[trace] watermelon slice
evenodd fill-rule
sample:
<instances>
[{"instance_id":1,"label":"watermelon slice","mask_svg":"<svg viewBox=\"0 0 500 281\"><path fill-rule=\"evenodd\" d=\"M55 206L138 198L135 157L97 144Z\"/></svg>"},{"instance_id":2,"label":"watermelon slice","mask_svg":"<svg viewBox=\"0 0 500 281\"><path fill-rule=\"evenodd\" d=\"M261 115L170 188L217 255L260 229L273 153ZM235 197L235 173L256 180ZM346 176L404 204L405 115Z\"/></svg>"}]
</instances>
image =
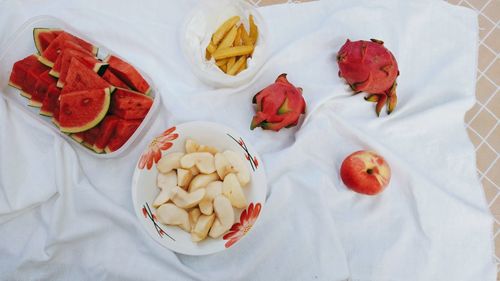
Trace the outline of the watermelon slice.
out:
<instances>
[{"instance_id":1,"label":"watermelon slice","mask_svg":"<svg viewBox=\"0 0 500 281\"><path fill-rule=\"evenodd\" d=\"M64 42L71 41L81 46L81 47L95 55L97 54L97 48L89 43L77 37L66 32L62 31L47 47L43 52L41 57L39 57L40 62L50 67L53 67L54 63L59 55L62 49L64 49Z\"/></svg>"},{"instance_id":2,"label":"watermelon slice","mask_svg":"<svg viewBox=\"0 0 500 281\"><path fill-rule=\"evenodd\" d=\"M59 97L56 101L55 106L53 110L53 116L51 120L59 129L60 126L59 121L60 103ZM60 94L59 92L59 96L60 98Z\"/></svg>"},{"instance_id":3,"label":"watermelon slice","mask_svg":"<svg viewBox=\"0 0 500 281\"><path fill-rule=\"evenodd\" d=\"M63 47L52 68L50 74L55 77L59 77L60 73L65 69L67 70L67 66L69 65L70 59L74 56L80 58L88 58L89 60L101 63L103 65L107 65L107 63L103 63L97 59L94 55L87 50L84 49L80 46L71 41L66 41L68 42L64 42ZM101 70L98 68L103 74L105 68ZM70 53L70 55L67 54ZM66 56L63 55L66 54Z\"/></svg>"},{"instance_id":4,"label":"watermelon slice","mask_svg":"<svg viewBox=\"0 0 500 281\"><path fill-rule=\"evenodd\" d=\"M34 28L33 31L33 35L35 46L38 51L39 54L43 53L43 52L48 46L48 45L63 31L59 29L41 28Z\"/></svg>"},{"instance_id":5,"label":"watermelon slice","mask_svg":"<svg viewBox=\"0 0 500 281\"><path fill-rule=\"evenodd\" d=\"M47 94L47 91L50 86L56 84L56 80L51 76L49 74L49 70L46 70L39 75L37 81L35 85L35 88L31 96L30 104L28 105L36 107L41 107L44 100Z\"/></svg>"},{"instance_id":6,"label":"watermelon slice","mask_svg":"<svg viewBox=\"0 0 500 281\"><path fill-rule=\"evenodd\" d=\"M77 59L76 58L72 58L69 65L66 77L65 85L61 91L61 95L65 95L67 93L81 90L100 89L111 87L111 92L115 89L113 87L94 72Z\"/></svg>"},{"instance_id":7,"label":"watermelon slice","mask_svg":"<svg viewBox=\"0 0 500 281\"><path fill-rule=\"evenodd\" d=\"M84 132L83 133L83 144L88 148L92 150L93 150L93 146L95 143L100 133L100 125L98 125Z\"/></svg>"},{"instance_id":8,"label":"watermelon slice","mask_svg":"<svg viewBox=\"0 0 500 281\"><path fill-rule=\"evenodd\" d=\"M21 95L30 99L32 98L32 95L36 94L35 92L37 83L39 79L38 78L40 74L50 69L47 68L47 67L40 63L36 64L35 64L29 69L28 70L25 79L23 82ZM29 104L30 105L39 107L40 105L36 102L38 101L32 101L34 102Z\"/></svg>"},{"instance_id":9,"label":"watermelon slice","mask_svg":"<svg viewBox=\"0 0 500 281\"><path fill-rule=\"evenodd\" d=\"M68 48L61 49L60 55L57 58L50 72L51 75L57 78L59 78L59 77L63 63L63 58L65 63L69 63L70 58L73 56L83 57L84 56L94 57L94 56L85 50L78 50L70 47ZM68 53L72 53L69 56Z\"/></svg>"},{"instance_id":10,"label":"watermelon slice","mask_svg":"<svg viewBox=\"0 0 500 281\"><path fill-rule=\"evenodd\" d=\"M140 93L125 89L117 88L116 89L112 97L110 110L113 114L119 117L127 120L136 119L141 119L145 117L149 111L153 103L153 99L147 96Z\"/></svg>"},{"instance_id":11,"label":"watermelon slice","mask_svg":"<svg viewBox=\"0 0 500 281\"><path fill-rule=\"evenodd\" d=\"M42 103L39 114L47 116L52 116L54 115L54 111L58 106L58 101L60 94L60 89L56 87L56 85L55 84L51 84L47 90L46 95Z\"/></svg>"},{"instance_id":12,"label":"watermelon slice","mask_svg":"<svg viewBox=\"0 0 500 281\"><path fill-rule=\"evenodd\" d=\"M57 78L59 78L59 74L61 70L63 61L63 57L62 56L65 51L70 50L76 51L80 53L81 55L82 56L87 55L93 57L95 56L90 52L77 44L71 41L65 41L62 46L61 49L60 53L57 57L56 61L55 61L49 74Z\"/></svg>"},{"instance_id":13,"label":"watermelon slice","mask_svg":"<svg viewBox=\"0 0 500 281\"><path fill-rule=\"evenodd\" d=\"M64 87L64 83L65 83L70 65L72 59L75 58L83 64L86 68L90 69L95 72L99 75L103 74L108 66L108 64L102 62L95 57L80 53L78 51L70 50L64 50L60 57L62 58L61 68L60 73L57 73L59 78L57 82L57 86L61 88Z\"/></svg>"},{"instance_id":14,"label":"watermelon slice","mask_svg":"<svg viewBox=\"0 0 500 281\"><path fill-rule=\"evenodd\" d=\"M86 90L69 93L65 95L60 95L60 106L58 122L61 131L68 133L76 133L88 130L96 126L105 116L109 108L110 100L110 91L109 87L104 89L90 90Z\"/></svg>"},{"instance_id":15,"label":"watermelon slice","mask_svg":"<svg viewBox=\"0 0 500 281\"><path fill-rule=\"evenodd\" d=\"M46 67L41 67L36 55L31 55L17 62L13 65L9 80L9 85L13 87L17 88L23 91L28 88L34 81L28 81L28 74L30 70L35 69L37 73L39 70L40 73L46 70ZM43 70L39 69L42 68Z\"/></svg>"},{"instance_id":16,"label":"watermelon slice","mask_svg":"<svg viewBox=\"0 0 500 281\"><path fill-rule=\"evenodd\" d=\"M82 143L83 141L84 136L85 132L81 132L77 133L74 133L69 136L74 140L79 143Z\"/></svg>"},{"instance_id":17,"label":"watermelon slice","mask_svg":"<svg viewBox=\"0 0 500 281\"><path fill-rule=\"evenodd\" d=\"M100 132L93 145L93 150L98 153L102 153L109 142L114 133L120 119L118 117L111 115L107 116L106 116L99 126L100 128Z\"/></svg>"},{"instance_id":18,"label":"watermelon slice","mask_svg":"<svg viewBox=\"0 0 500 281\"><path fill-rule=\"evenodd\" d=\"M128 85L124 82L121 80L108 69L103 73L102 78L108 82L113 86L122 88L129 89Z\"/></svg>"},{"instance_id":19,"label":"watermelon slice","mask_svg":"<svg viewBox=\"0 0 500 281\"><path fill-rule=\"evenodd\" d=\"M113 55L109 55L104 61L109 63L109 68L116 76L127 84L131 89L135 90L144 94L149 94L151 88L149 84L133 66L119 58Z\"/></svg>"},{"instance_id":20,"label":"watermelon slice","mask_svg":"<svg viewBox=\"0 0 500 281\"><path fill-rule=\"evenodd\" d=\"M117 150L125 144L139 126L143 120L119 120L114 133L109 142L105 148L105 153L109 153L113 152Z\"/></svg>"}]
</instances>

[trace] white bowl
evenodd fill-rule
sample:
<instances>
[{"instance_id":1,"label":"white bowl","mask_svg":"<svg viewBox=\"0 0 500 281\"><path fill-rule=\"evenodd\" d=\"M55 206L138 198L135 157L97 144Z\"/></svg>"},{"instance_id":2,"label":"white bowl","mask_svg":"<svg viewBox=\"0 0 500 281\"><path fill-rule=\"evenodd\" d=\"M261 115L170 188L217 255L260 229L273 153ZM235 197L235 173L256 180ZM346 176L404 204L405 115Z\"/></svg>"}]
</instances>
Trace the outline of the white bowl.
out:
<instances>
[{"instance_id":1,"label":"white bowl","mask_svg":"<svg viewBox=\"0 0 500 281\"><path fill-rule=\"evenodd\" d=\"M135 212L141 224L148 234L161 245L176 252L189 255L205 255L221 251L232 246L247 234L254 224L263 208L265 202L267 185L265 171L260 157L252 146L241 138L239 134L224 126L214 123L197 121L183 124L170 128L151 141L139 159L134 172L132 183L132 198ZM161 223L153 216L155 212L152 203L159 192L156 183L158 172L153 159L147 155L154 156L150 152L158 149L162 156L174 152L184 152L185 142L189 137L199 143L216 147L219 151L232 150L240 154L248 160L248 167L251 172L251 182L243 188L249 206L243 210L235 210L235 222L229 232L217 239L208 238L198 243L192 242L190 234L175 226L168 226Z\"/></svg>"},{"instance_id":2,"label":"white bowl","mask_svg":"<svg viewBox=\"0 0 500 281\"><path fill-rule=\"evenodd\" d=\"M205 83L214 87L235 87L243 85L251 80L263 65L267 58L267 47L269 44L268 30L263 18L254 6L247 2L242 0L206 0L199 3L187 17L180 34L180 44L185 57L196 76ZM259 30L259 36L252 57L248 59L248 68L234 76L228 75L221 71L215 64L213 58L208 62L205 57L205 52L212 35L221 24L232 16L239 15L247 31L249 30L248 16L252 13L254 20Z\"/></svg>"}]
</instances>

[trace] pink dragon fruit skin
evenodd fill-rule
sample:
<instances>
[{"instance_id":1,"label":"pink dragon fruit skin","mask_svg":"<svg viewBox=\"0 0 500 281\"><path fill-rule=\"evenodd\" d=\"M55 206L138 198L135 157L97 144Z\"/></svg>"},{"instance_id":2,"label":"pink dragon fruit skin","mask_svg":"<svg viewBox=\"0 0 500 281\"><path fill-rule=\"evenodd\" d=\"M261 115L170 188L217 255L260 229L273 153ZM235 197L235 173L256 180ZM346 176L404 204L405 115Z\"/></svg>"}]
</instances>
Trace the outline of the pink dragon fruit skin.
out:
<instances>
[{"instance_id":1,"label":"pink dragon fruit skin","mask_svg":"<svg viewBox=\"0 0 500 281\"><path fill-rule=\"evenodd\" d=\"M275 82L256 94L253 99L253 103L257 105L256 113L252 120L251 127L252 130L257 127L261 127L263 129L278 131L284 127L288 128L297 125L301 114L305 114L305 101L302 95L302 88L297 88L288 81L285 73L278 76Z\"/></svg>"},{"instance_id":2,"label":"pink dragon fruit skin","mask_svg":"<svg viewBox=\"0 0 500 281\"><path fill-rule=\"evenodd\" d=\"M399 74L398 64L392 53L384 46L382 41L374 39L370 41L358 40L360 41L351 41L347 39L346 43L342 46L338 53L337 58L339 69L339 76L345 79L355 92L364 92L372 94L365 99L368 101L377 102L376 113L380 116L380 112L384 105L387 104L387 111L389 115L394 109L397 103L396 86L397 86L396 79Z\"/></svg>"}]
</instances>

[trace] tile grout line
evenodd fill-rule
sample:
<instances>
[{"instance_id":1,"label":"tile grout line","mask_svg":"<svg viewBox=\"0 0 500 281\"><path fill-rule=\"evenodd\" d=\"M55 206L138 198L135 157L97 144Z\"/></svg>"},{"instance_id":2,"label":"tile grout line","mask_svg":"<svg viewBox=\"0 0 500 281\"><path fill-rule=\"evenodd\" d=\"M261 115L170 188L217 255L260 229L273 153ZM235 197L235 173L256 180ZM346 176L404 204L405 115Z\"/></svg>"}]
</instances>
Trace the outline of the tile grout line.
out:
<instances>
[{"instance_id":1,"label":"tile grout line","mask_svg":"<svg viewBox=\"0 0 500 281\"><path fill-rule=\"evenodd\" d=\"M493 160L489 166L485 171L483 174L483 175L481 179L482 181L482 178L484 178L489 172L492 168L497 162L500 157L497 155L495 159Z\"/></svg>"},{"instance_id":2,"label":"tile grout line","mask_svg":"<svg viewBox=\"0 0 500 281\"><path fill-rule=\"evenodd\" d=\"M484 180L485 178L490 184L494 185L495 188L498 189L499 193L500 191L500 186L499 186L496 184L490 179L486 176L484 176Z\"/></svg>"},{"instance_id":3,"label":"tile grout line","mask_svg":"<svg viewBox=\"0 0 500 281\"><path fill-rule=\"evenodd\" d=\"M466 0L464 0L459 3L465 3L470 6L473 10L484 17L491 23L495 26L498 24L495 22L486 15L483 12L490 3L494 1L490 0L485 4L483 6L481 9L478 9L471 4ZM486 35L485 37L487 37Z\"/></svg>"},{"instance_id":4,"label":"tile grout line","mask_svg":"<svg viewBox=\"0 0 500 281\"><path fill-rule=\"evenodd\" d=\"M468 125L468 127L476 133L479 137L481 141L478 145L477 148L479 148L483 143L487 144L490 149L495 152L497 156L500 154L500 152L496 151L496 149L494 148L486 141L489 137L494 131L498 126L500 124L500 120L495 116L493 114L493 117L495 117L496 121L496 122L492 127L486 134L484 137L475 130L472 126ZM489 110L486 107L483 109L487 112L491 114Z\"/></svg>"},{"instance_id":5,"label":"tile grout line","mask_svg":"<svg viewBox=\"0 0 500 281\"><path fill-rule=\"evenodd\" d=\"M488 204L488 208L492 209L491 208L492 206L495 201L499 196L500 198L500 193L497 193L493 198ZM497 234L500 233L500 231L498 231ZM495 235L496 237L496 234Z\"/></svg>"},{"instance_id":6,"label":"tile grout line","mask_svg":"<svg viewBox=\"0 0 500 281\"><path fill-rule=\"evenodd\" d=\"M477 147L475 147L475 151L477 154L479 147L483 144L484 144L490 148L496 155L498 157L500 154L499 152L498 152L487 142L485 140L474 128L470 127L468 127L471 131L478 135L478 138L480 138L481 142L479 143Z\"/></svg>"},{"instance_id":7,"label":"tile grout line","mask_svg":"<svg viewBox=\"0 0 500 281\"><path fill-rule=\"evenodd\" d=\"M499 90L499 88L497 88L497 90L491 94L489 98L483 103L480 102L477 98L477 92L476 95L475 100L476 104L478 104L480 108L478 110L471 119L467 122L466 121L467 126L471 126L470 125L482 111L483 110L485 109L487 104L496 96L496 94ZM496 114L493 114L493 115L498 122L498 118L496 118Z\"/></svg>"},{"instance_id":8,"label":"tile grout line","mask_svg":"<svg viewBox=\"0 0 500 281\"><path fill-rule=\"evenodd\" d=\"M475 10L479 12L478 17L481 15L494 26L488 32L483 38L481 38L479 44L483 46L489 51L496 55L484 70L484 72L478 70L479 75L477 81L483 76L484 76L486 80L493 84L496 88L492 95L488 98L484 104L478 102L476 95L476 102L479 104L480 108L467 124L467 127L473 132L480 138L481 142L477 147L478 149L485 142L491 150L491 145L484 140L490 135L491 131L489 132L488 136L484 138L473 129L470 125L472 122L483 110L488 108L486 107L498 91L499 87L485 74L499 57L499 53L495 52L489 45L485 44L485 41L491 34L500 24L493 21L486 15L482 12L491 4L492 0L487 1L479 10L475 9L473 5L464 0L459 2L459 5L465 2ZM484 179L493 184L497 190L496 194L493 199L490 203L493 203L500 195L499 188L497 184L492 181L488 178L487 173L498 159L498 152L496 158L483 175L477 168L477 171L480 176L481 182L483 178ZM497 267L497 275L500 271L500 259L494 251L495 260ZM498 236L500 232L500 228L495 232L493 237L494 243L499 239ZM496 224L500 224L497 219L495 215L491 213ZM497 121L494 128L498 126L498 120L497 115L493 114ZM491 212L491 204L487 204ZM490 110L486 111L491 114ZM476 151L477 154L477 148Z\"/></svg>"}]
</instances>

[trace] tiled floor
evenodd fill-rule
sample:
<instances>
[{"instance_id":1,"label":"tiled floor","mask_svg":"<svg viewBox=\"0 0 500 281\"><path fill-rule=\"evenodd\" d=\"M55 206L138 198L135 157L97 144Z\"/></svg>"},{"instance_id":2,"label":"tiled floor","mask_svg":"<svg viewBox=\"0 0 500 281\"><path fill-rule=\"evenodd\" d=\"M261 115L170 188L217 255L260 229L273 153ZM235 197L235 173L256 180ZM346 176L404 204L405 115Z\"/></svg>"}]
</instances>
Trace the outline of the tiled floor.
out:
<instances>
[{"instance_id":1,"label":"tiled floor","mask_svg":"<svg viewBox=\"0 0 500 281\"><path fill-rule=\"evenodd\" d=\"M500 264L500 147L500 23L500 0L448 0L450 3L467 7L473 9L478 13L480 39L477 84L476 93L477 101L474 107L465 115L465 122L471 141L475 144L477 159L477 171L483 185L490 209L495 218L494 233L496 248L496 262ZM258 5L266 5L291 2L304 2L304 0L249 0Z\"/></svg>"},{"instance_id":2,"label":"tiled floor","mask_svg":"<svg viewBox=\"0 0 500 281\"><path fill-rule=\"evenodd\" d=\"M483 186L491 211L495 218L494 233L496 248L496 262L500 263L500 148L500 35L500 0L450 0L447 2L471 8L478 12L480 40L476 95L477 101L474 107L466 114L465 119L470 139L476 147L477 163L477 170Z\"/></svg>"}]
</instances>

